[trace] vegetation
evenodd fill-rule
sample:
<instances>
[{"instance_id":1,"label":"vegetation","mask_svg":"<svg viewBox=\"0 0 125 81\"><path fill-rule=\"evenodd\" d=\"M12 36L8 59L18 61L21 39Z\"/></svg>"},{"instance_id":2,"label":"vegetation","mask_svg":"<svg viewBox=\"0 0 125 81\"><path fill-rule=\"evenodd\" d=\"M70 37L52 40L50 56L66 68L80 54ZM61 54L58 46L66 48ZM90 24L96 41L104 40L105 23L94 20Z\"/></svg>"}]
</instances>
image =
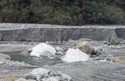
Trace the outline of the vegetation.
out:
<instances>
[{"instance_id":1,"label":"vegetation","mask_svg":"<svg viewBox=\"0 0 125 81\"><path fill-rule=\"evenodd\" d=\"M53 24L57 24L72 25L76 25L95 24L125 24L125 0L0 0L0 22L4 22L19 23L42 23L47 24L45 23Z\"/></svg>"}]
</instances>

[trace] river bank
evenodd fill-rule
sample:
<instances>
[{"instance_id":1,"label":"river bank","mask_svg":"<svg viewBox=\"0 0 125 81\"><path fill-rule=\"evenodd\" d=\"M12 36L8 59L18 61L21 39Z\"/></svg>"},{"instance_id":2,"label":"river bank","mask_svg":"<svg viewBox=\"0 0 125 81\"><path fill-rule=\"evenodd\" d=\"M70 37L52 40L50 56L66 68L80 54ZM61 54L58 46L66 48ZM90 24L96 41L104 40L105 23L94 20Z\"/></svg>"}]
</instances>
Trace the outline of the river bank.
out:
<instances>
[{"instance_id":1,"label":"river bank","mask_svg":"<svg viewBox=\"0 0 125 81\"><path fill-rule=\"evenodd\" d=\"M106 60L108 57L108 55L113 55L115 57L120 56L124 56L125 49L124 51L125 46L123 42L123 44L115 45L108 45L103 41L97 41L85 39L87 40L94 46L98 48L102 48L103 50L100 58L94 58L91 60L86 62L70 63L64 63L52 65L47 65L39 66L39 63L37 67L44 67L42 68L50 69L56 71L60 71L69 75L73 78L74 81L84 81L82 80L89 81L107 81L111 80L116 81L124 81L124 74L125 68L124 70L125 64L125 63L106 61ZM16 64L12 65L10 64L0 65L0 79L3 79L4 75L8 74L12 74L18 77L24 77L25 74L29 72L34 68L36 68L36 67L30 66L28 66L24 64L24 66L23 67L21 62L20 64L20 61L18 65L15 61ZM6 51L10 52L15 51L24 51L31 48L33 46L38 42L35 43L31 45L30 43L25 44L27 43L22 44L22 41L20 44L19 42L17 43L10 42L10 44L1 44L0 47L3 48L3 47L7 49L4 49L4 53ZM66 47L68 45L72 45L74 40L72 40L70 41L65 43ZM9 49L10 48L12 49ZM2 50L1 51L2 53Z\"/></svg>"}]
</instances>

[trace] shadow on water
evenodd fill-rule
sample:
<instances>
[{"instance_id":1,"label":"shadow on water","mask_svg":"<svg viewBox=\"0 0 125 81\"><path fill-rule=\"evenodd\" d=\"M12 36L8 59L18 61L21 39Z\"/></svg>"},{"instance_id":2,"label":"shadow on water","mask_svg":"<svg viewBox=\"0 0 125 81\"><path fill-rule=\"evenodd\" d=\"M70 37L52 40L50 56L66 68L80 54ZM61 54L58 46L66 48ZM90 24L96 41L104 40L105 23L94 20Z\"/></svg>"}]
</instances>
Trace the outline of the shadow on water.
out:
<instances>
[{"instance_id":1,"label":"shadow on water","mask_svg":"<svg viewBox=\"0 0 125 81\"><path fill-rule=\"evenodd\" d=\"M63 62L59 59L54 58L56 59L50 59L46 57L42 57L38 58L39 57L33 57L26 54L26 55L21 54L21 52L13 52L11 53L7 53L5 54L9 54L12 59L12 60L16 61L23 62L33 65L38 66L51 65L53 65L58 64Z\"/></svg>"}]
</instances>

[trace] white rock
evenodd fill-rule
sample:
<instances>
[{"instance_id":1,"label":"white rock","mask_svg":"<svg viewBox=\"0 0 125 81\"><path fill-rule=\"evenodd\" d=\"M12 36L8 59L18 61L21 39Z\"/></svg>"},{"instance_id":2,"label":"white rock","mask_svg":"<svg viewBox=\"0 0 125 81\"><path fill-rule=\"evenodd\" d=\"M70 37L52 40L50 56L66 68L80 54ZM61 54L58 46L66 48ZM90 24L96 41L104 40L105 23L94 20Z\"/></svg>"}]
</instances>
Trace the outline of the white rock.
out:
<instances>
[{"instance_id":1,"label":"white rock","mask_svg":"<svg viewBox=\"0 0 125 81\"><path fill-rule=\"evenodd\" d=\"M63 61L70 62L75 62L84 61L88 61L90 57L88 57L90 56L78 49L69 48L68 51L67 51L65 56L61 58Z\"/></svg>"},{"instance_id":2,"label":"white rock","mask_svg":"<svg viewBox=\"0 0 125 81\"><path fill-rule=\"evenodd\" d=\"M32 52L29 54L32 56L40 57L42 54L44 56L55 55L56 51L54 47L49 45L45 43L41 43L32 48Z\"/></svg>"},{"instance_id":3,"label":"white rock","mask_svg":"<svg viewBox=\"0 0 125 81\"><path fill-rule=\"evenodd\" d=\"M50 77L45 81L59 81L54 77Z\"/></svg>"},{"instance_id":4,"label":"white rock","mask_svg":"<svg viewBox=\"0 0 125 81\"><path fill-rule=\"evenodd\" d=\"M50 71L51 70L49 70L42 68L38 68L34 69L29 73L25 75L26 79L33 79L34 77L37 81L41 81L40 80L43 76L47 76Z\"/></svg>"}]
</instances>

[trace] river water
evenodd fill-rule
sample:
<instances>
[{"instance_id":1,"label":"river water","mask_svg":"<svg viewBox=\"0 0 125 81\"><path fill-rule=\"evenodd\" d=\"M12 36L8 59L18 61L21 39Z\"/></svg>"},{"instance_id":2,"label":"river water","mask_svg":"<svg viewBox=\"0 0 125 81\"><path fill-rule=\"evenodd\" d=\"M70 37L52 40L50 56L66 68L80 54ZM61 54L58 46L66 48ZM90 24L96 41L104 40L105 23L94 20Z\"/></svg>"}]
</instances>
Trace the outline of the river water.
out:
<instances>
[{"instance_id":1,"label":"river water","mask_svg":"<svg viewBox=\"0 0 125 81\"><path fill-rule=\"evenodd\" d=\"M39 57L41 58L29 56L28 54L24 55L23 55L19 52L14 52L12 53L7 53L11 56L12 60L16 61L23 62L33 65L38 66L51 65L53 65L58 64L63 62L59 59L50 59L46 57Z\"/></svg>"}]
</instances>

